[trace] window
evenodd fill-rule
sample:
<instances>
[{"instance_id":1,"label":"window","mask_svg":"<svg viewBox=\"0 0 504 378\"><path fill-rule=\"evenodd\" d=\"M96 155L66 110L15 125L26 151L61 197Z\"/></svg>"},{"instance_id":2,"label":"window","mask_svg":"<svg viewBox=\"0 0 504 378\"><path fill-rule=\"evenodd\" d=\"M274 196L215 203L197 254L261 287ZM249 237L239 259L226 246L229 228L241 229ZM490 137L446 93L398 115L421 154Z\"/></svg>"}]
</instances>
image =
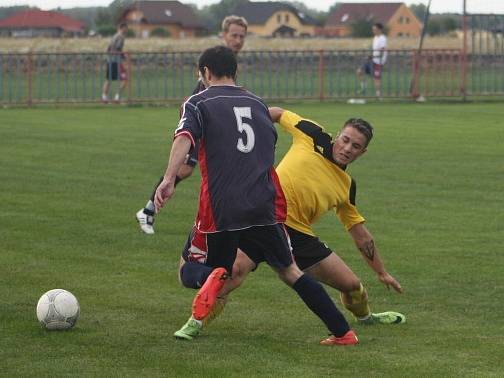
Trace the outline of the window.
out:
<instances>
[{"instance_id":1,"label":"window","mask_svg":"<svg viewBox=\"0 0 504 378\"><path fill-rule=\"evenodd\" d=\"M277 14L277 23L279 23L280 25L281 21L281 14Z\"/></svg>"},{"instance_id":2,"label":"window","mask_svg":"<svg viewBox=\"0 0 504 378\"><path fill-rule=\"evenodd\" d=\"M409 25L410 21L409 17L406 17L405 19L407 25L408 23Z\"/></svg>"},{"instance_id":3,"label":"window","mask_svg":"<svg viewBox=\"0 0 504 378\"><path fill-rule=\"evenodd\" d=\"M403 24L404 23L404 19L403 16L401 16L398 21L400 23L398 24Z\"/></svg>"},{"instance_id":4,"label":"window","mask_svg":"<svg viewBox=\"0 0 504 378\"><path fill-rule=\"evenodd\" d=\"M285 14L284 17L285 23L289 23L289 14Z\"/></svg>"}]
</instances>

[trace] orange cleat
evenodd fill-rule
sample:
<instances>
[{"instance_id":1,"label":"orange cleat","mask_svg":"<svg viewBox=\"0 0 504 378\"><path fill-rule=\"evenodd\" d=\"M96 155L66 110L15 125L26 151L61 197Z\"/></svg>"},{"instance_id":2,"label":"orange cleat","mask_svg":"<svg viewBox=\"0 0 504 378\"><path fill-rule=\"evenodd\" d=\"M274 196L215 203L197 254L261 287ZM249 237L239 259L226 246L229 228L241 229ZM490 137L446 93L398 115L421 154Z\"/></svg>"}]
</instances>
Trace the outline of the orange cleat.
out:
<instances>
[{"instance_id":1,"label":"orange cleat","mask_svg":"<svg viewBox=\"0 0 504 378\"><path fill-rule=\"evenodd\" d=\"M213 309L216 302L218 293L222 288L228 276L227 269L220 267L213 270L202 287L201 287L193 301L192 308L193 317L198 320L202 320L208 316Z\"/></svg>"},{"instance_id":2,"label":"orange cleat","mask_svg":"<svg viewBox=\"0 0 504 378\"><path fill-rule=\"evenodd\" d=\"M332 335L326 339L323 340L319 343L322 345L355 345L359 343L357 336L353 330L349 330L346 334L340 337L335 337L337 336Z\"/></svg>"}]
</instances>

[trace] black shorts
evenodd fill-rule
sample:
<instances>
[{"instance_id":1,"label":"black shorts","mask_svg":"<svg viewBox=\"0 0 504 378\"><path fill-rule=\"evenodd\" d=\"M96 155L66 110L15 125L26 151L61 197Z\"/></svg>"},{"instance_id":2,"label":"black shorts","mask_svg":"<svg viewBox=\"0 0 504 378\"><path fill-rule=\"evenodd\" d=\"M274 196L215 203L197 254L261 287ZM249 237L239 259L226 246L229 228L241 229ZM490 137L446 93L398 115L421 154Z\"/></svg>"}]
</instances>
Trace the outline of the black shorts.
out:
<instances>
[{"instance_id":1,"label":"black shorts","mask_svg":"<svg viewBox=\"0 0 504 378\"><path fill-rule=\"evenodd\" d=\"M318 238L301 232L286 226L285 225L290 241L293 255L295 261L300 269L303 270L307 269L329 256L332 252L327 245ZM253 248L247 251L242 249L253 262L257 265L266 260L259 254L255 254Z\"/></svg>"},{"instance_id":2,"label":"black shorts","mask_svg":"<svg viewBox=\"0 0 504 378\"><path fill-rule=\"evenodd\" d=\"M383 65L377 64L372 61L373 60L368 60L362 65L361 70L365 72L365 74L371 76L376 79L380 79L381 77L382 72L383 68Z\"/></svg>"},{"instance_id":3,"label":"black shorts","mask_svg":"<svg viewBox=\"0 0 504 378\"><path fill-rule=\"evenodd\" d=\"M106 65L106 79L109 80L113 81L120 80L122 81L127 79L126 71L122 63L114 62L108 62Z\"/></svg>"},{"instance_id":4,"label":"black shorts","mask_svg":"<svg viewBox=\"0 0 504 378\"><path fill-rule=\"evenodd\" d=\"M292 250L296 263L301 270L304 270L316 264L327 257L332 253L328 246L317 237L303 233L287 226L286 226L291 242Z\"/></svg>"},{"instance_id":5,"label":"black shorts","mask_svg":"<svg viewBox=\"0 0 504 378\"><path fill-rule=\"evenodd\" d=\"M274 268L285 268L293 263L293 257L291 251L288 234L283 224L276 224L267 226L256 226L241 230L233 231L225 231L213 233L203 233L193 227L182 253L182 258L186 261L196 262L204 264L213 268L220 267L226 268L228 272L232 272L232 268L238 248L245 252L254 262L259 261L264 261Z\"/></svg>"}]
</instances>

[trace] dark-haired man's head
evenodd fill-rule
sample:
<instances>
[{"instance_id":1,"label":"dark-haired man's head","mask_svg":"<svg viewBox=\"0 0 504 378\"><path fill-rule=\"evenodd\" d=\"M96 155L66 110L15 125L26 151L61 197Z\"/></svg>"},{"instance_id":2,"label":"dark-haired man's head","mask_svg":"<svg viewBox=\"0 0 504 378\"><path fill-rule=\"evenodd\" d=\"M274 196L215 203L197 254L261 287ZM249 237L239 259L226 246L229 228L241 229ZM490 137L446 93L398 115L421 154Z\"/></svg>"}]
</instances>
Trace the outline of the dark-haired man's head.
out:
<instances>
[{"instance_id":1,"label":"dark-haired man's head","mask_svg":"<svg viewBox=\"0 0 504 378\"><path fill-rule=\"evenodd\" d=\"M351 118L345 122L343 127L334 140L332 154L334 159L341 167L345 167L367 151L367 147L373 136L373 127L365 120L358 118Z\"/></svg>"},{"instance_id":2,"label":"dark-haired man's head","mask_svg":"<svg viewBox=\"0 0 504 378\"><path fill-rule=\"evenodd\" d=\"M384 28L383 24L378 22L378 23L373 24L372 29L374 35L380 35L384 33Z\"/></svg>"},{"instance_id":3,"label":"dark-haired man's head","mask_svg":"<svg viewBox=\"0 0 504 378\"><path fill-rule=\"evenodd\" d=\"M237 61L234 53L230 48L223 46L217 46L206 49L201 55L198 64L198 69L203 82L207 87L217 80L228 79L235 80L237 68Z\"/></svg>"},{"instance_id":4,"label":"dark-haired man's head","mask_svg":"<svg viewBox=\"0 0 504 378\"><path fill-rule=\"evenodd\" d=\"M119 31L124 34L128 31L128 26L126 22L122 22L118 24L117 29Z\"/></svg>"}]
</instances>

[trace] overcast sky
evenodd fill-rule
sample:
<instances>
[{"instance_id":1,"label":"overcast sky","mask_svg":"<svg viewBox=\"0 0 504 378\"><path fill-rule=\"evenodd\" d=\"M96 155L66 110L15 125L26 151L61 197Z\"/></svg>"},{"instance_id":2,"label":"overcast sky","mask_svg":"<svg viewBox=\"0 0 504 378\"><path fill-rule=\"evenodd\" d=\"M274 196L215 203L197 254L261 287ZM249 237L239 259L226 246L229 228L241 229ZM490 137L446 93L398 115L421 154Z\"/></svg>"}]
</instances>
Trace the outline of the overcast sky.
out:
<instances>
[{"instance_id":1,"label":"overcast sky","mask_svg":"<svg viewBox=\"0 0 504 378\"><path fill-rule=\"evenodd\" d=\"M106 6L112 2L111 0L17 0L0 0L0 6L26 5L35 6L45 10L57 8L55 7L67 8L83 6ZM493 13L504 14L504 0L466 0L468 11L474 13ZM448 12L455 12L460 13L462 10L462 4L463 0L432 0L431 11L435 13ZM311 8L327 11L331 5L337 0L301 0ZM221 0L180 0L184 3L197 3L199 7L210 4L219 2ZM416 4L420 3L427 4L429 0L405 0L404 2L408 4ZM351 0L339 2L351 2L355 3L362 2L382 2L387 0Z\"/></svg>"}]
</instances>

